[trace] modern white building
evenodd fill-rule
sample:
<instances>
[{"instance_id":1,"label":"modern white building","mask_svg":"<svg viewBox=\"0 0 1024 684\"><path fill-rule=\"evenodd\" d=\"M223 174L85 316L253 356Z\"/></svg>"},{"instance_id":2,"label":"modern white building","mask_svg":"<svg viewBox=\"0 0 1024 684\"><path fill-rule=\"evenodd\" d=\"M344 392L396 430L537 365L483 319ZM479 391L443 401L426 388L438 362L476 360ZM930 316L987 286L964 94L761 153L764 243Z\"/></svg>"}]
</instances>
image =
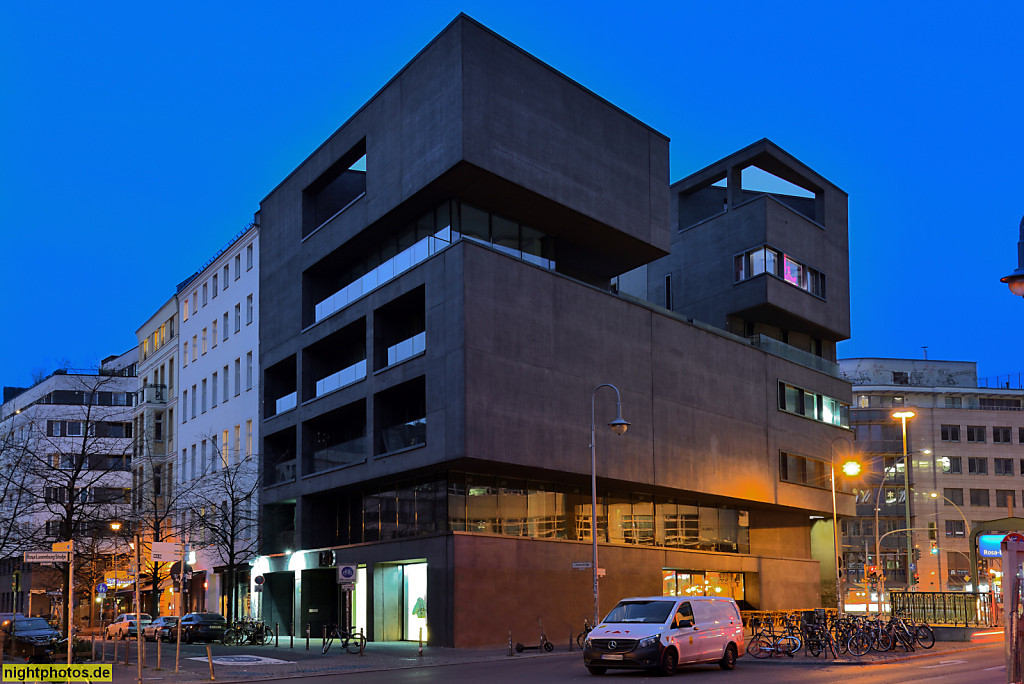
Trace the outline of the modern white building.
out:
<instances>
[{"instance_id":1,"label":"modern white building","mask_svg":"<svg viewBox=\"0 0 1024 684\"><path fill-rule=\"evenodd\" d=\"M16 611L31 615L56 615L62 581L52 566L22 563L22 552L32 550L49 550L51 543L74 538L76 558L95 562L77 562L76 591L80 606L76 616L79 620L96 619L92 589L112 563L117 546L108 521L122 519L128 512L132 442L132 411L137 386L135 348L104 360L97 371L58 370L29 388L4 387L4 402L0 407L0 462L4 463L5 483L23 480L30 497L17 500L12 489L5 487L0 507L4 540L16 535L16 544L8 546L0 565L0 612Z\"/></svg>"},{"instance_id":2,"label":"modern white building","mask_svg":"<svg viewBox=\"0 0 1024 684\"><path fill-rule=\"evenodd\" d=\"M245 471L245 480L255 480L257 469L259 398L259 320L259 251L258 228L253 224L233 239L192 277L178 288L180 378L178 384L178 426L176 479L186 503L181 527L193 530L189 535L193 575L189 586L189 608L237 615L248 613L249 580L248 565L235 575L240 579L239 603L229 612L223 542L219 545L208 530L196 525L197 518L225 515L231 495L227 492L216 493L216 487L225 485L222 478L214 477L230 469ZM247 525L239 531L236 548L255 547L256 525ZM243 503L253 520L259 505L255 497ZM244 490L251 485L235 482Z\"/></svg>"}]
</instances>

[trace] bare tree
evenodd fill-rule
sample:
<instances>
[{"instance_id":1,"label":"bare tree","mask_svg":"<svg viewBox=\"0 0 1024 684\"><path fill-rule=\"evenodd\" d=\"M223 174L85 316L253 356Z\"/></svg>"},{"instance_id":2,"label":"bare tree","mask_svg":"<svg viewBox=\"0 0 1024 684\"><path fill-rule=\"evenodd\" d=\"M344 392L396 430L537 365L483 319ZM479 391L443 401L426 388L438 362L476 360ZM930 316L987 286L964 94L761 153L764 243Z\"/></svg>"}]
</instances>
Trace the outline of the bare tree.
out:
<instances>
[{"instance_id":1,"label":"bare tree","mask_svg":"<svg viewBox=\"0 0 1024 684\"><path fill-rule=\"evenodd\" d=\"M193 539L226 568L223 594L231 598L227 603L227 619L232 623L239 596L239 571L246 567L247 562L258 555L258 496L260 485L255 456L249 455L230 465L226 452L219 461L215 458L209 471L200 478L191 494L189 516L194 522Z\"/></svg>"},{"instance_id":2,"label":"bare tree","mask_svg":"<svg viewBox=\"0 0 1024 684\"><path fill-rule=\"evenodd\" d=\"M12 415L12 419L5 421L0 428L0 559L19 555L28 548L34 548L31 537L30 527L23 524L24 519L31 517L37 507L36 498L32 493L26 469L19 467L26 454L30 433L18 426Z\"/></svg>"}]
</instances>

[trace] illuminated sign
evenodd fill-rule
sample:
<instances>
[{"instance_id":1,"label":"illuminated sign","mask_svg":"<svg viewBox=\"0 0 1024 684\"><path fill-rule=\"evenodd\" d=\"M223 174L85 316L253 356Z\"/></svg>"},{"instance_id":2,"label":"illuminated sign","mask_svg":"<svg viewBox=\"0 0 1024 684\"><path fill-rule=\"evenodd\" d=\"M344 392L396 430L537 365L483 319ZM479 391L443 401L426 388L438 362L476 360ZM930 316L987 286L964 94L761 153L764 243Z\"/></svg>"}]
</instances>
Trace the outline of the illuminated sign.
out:
<instances>
[{"instance_id":1,"label":"illuminated sign","mask_svg":"<svg viewBox=\"0 0 1024 684\"><path fill-rule=\"evenodd\" d=\"M978 536L979 552L981 557L986 558L1001 558L1001 544L1005 535L1001 534L987 534Z\"/></svg>"}]
</instances>

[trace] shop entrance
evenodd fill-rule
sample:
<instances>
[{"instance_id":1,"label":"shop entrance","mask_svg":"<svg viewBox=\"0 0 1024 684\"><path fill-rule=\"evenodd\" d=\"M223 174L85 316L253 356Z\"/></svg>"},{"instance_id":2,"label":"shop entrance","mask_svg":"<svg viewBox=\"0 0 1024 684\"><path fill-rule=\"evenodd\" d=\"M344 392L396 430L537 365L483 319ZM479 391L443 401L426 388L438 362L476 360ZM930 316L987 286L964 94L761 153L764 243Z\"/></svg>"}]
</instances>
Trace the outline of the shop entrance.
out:
<instances>
[{"instance_id":1,"label":"shop entrance","mask_svg":"<svg viewBox=\"0 0 1024 684\"><path fill-rule=\"evenodd\" d=\"M280 635L297 634L292 632L294 617L293 609L294 603L294 571L266 573L264 576L266 580L262 594L262 618L270 625L280 624Z\"/></svg>"},{"instance_id":2,"label":"shop entrance","mask_svg":"<svg viewBox=\"0 0 1024 684\"><path fill-rule=\"evenodd\" d=\"M377 633L380 639L385 641L418 640L421 635L424 640L428 639L427 624L427 563L423 562L401 564L379 564L376 571L375 594L380 610L377 616Z\"/></svg>"},{"instance_id":3,"label":"shop entrance","mask_svg":"<svg viewBox=\"0 0 1024 684\"><path fill-rule=\"evenodd\" d=\"M741 607L746 599L744 577L743 573L665 569L663 573L663 596L717 596L725 598L733 598Z\"/></svg>"}]
</instances>

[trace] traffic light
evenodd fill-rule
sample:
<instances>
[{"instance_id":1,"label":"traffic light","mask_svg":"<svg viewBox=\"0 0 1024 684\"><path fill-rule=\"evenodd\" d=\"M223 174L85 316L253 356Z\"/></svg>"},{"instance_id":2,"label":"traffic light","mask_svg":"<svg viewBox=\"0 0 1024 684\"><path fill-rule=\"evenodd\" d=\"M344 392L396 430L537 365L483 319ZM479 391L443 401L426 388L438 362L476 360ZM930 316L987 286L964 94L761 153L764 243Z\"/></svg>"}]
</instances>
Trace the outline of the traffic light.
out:
<instances>
[{"instance_id":1,"label":"traffic light","mask_svg":"<svg viewBox=\"0 0 1024 684\"><path fill-rule=\"evenodd\" d=\"M915 548L914 550L913 548L913 561L916 562L920 560L921 558L921 552L919 548Z\"/></svg>"},{"instance_id":2,"label":"traffic light","mask_svg":"<svg viewBox=\"0 0 1024 684\"><path fill-rule=\"evenodd\" d=\"M930 551L931 555L938 555L938 551L937 542L933 541L930 543L931 547Z\"/></svg>"},{"instance_id":3,"label":"traffic light","mask_svg":"<svg viewBox=\"0 0 1024 684\"><path fill-rule=\"evenodd\" d=\"M915 585L920 583L920 575L918 572L914 572L912 576L912 584L916 584Z\"/></svg>"}]
</instances>

